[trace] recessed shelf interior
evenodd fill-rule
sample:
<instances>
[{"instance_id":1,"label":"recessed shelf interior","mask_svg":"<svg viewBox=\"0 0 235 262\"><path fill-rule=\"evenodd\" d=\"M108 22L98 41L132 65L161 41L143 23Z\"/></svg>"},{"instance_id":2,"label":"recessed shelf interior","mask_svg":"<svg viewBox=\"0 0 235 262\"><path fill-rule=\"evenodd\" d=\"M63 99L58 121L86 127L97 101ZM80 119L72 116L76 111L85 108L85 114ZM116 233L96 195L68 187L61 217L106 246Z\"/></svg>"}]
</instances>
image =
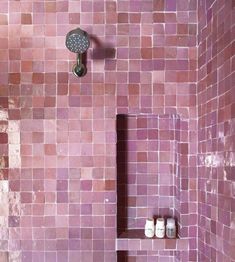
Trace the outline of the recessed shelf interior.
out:
<instances>
[{"instance_id":1,"label":"recessed shelf interior","mask_svg":"<svg viewBox=\"0 0 235 262\"><path fill-rule=\"evenodd\" d=\"M117 221L117 238L116 240L117 250L146 250L170 249L175 250L188 247L189 238L187 225L182 225L183 217L189 214L187 194L188 190L189 182L187 174L188 170L188 158L189 150L187 140L188 123L182 119L177 115L172 114L160 115L142 114L144 115L118 115L117 118ZM176 219L178 239L147 239L144 235L144 227L146 218L151 217L156 218L160 216L165 218L172 217Z\"/></svg>"},{"instance_id":2,"label":"recessed shelf interior","mask_svg":"<svg viewBox=\"0 0 235 262\"><path fill-rule=\"evenodd\" d=\"M174 115L165 115L161 116L151 115L119 115L117 119L117 174L118 216L117 221L118 235L126 231L133 229L143 228L145 223L146 218L159 216L168 217L175 217L175 210L177 159L177 152L178 126L179 118Z\"/></svg>"}]
</instances>

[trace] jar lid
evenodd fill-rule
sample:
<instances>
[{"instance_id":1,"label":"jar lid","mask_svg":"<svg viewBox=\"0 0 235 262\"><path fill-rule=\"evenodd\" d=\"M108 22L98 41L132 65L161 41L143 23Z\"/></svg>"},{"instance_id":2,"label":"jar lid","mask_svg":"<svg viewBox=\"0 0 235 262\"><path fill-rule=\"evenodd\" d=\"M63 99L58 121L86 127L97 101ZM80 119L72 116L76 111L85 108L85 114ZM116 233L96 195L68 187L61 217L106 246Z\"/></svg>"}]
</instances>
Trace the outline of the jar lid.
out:
<instances>
[{"instance_id":1,"label":"jar lid","mask_svg":"<svg viewBox=\"0 0 235 262\"><path fill-rule=\"evenodd\" d=\"M167 225L170 226L175 226L175 219L172 218L168 218L167 221Z\"/></svg>"},{"instance_id":2,"label":"jar lid","mask_svg":"<svg viewBox=\"0 0 235 262\"><path fill-rule=\"evenodd\" d=\"M158 218L157 220L157 224L160 226L164 226L165 224L164 218Z\"/></svg>"},{"instance_id":3,"label":"jar lid","mask_svg":"<svg viewBox=\"0 0 235 262\"><path fill-rule=\"evenodd\" d=\"M146 225L154 225L154 219L152 218L147 218L146 221Z\"/></svg>"}]
</instances>

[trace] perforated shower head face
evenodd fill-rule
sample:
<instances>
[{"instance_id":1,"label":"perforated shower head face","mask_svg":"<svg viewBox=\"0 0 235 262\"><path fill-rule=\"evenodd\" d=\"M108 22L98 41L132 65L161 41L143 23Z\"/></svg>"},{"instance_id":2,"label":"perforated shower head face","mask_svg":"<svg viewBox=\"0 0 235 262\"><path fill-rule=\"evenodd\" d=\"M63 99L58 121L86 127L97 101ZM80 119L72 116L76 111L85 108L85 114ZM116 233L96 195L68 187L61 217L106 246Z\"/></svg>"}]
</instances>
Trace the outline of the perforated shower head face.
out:
<instances>
[{"instance_id":1,"label":"perforated shower head face","mask_svg":"<svg viewBox=\"0 0 235 262\"><path fill-rule=\"evenodd\" d=\"M84 53L88 49L90 45L90 41L87 33L79 28L76 29L71 31L66 35L66 47L72 52L80 54Z\"/></svg>"}]
</instances>

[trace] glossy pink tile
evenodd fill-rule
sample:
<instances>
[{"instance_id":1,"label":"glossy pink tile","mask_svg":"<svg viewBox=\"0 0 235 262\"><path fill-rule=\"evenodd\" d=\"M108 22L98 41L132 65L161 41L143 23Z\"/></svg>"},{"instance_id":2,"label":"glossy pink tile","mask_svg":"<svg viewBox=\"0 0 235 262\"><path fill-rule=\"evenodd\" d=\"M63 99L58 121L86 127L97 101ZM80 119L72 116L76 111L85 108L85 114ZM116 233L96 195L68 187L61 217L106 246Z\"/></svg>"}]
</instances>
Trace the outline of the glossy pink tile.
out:
<instances>
[{"instance_id":1,"label":"glossy pink tile","mask_svg":"<svg viewBox=\"0 0 235 262\"><path fill-rule=\"evenodd\" d=\"M233 86L233 79L232 54L231 49L233 44L232 40L234 20L233 15L234 6L232 1L200 1L198 10L199 16L198 32L199 36L198 59L198 147L198 157L198 180L199 186L198 190L199 206L198 227L199 244L198 248L199 252L199 259L207 261L220 260L228 261L235 259L230 249L234 242L231 238L231 226L234 214L233 208L231 204L234 200L234 194L232 193L233 181L231 174L233 163L234 148L233 143L234 130L232 128L234 124L233 103L234 105ZM225 14L226 16L226 29L222 30ZM223 247L216 245L216 239L223 243ZM223 227L226 232L222 233ZM222 43L219 39L224 39ZM215 25L214 21L216 21L216 31Z\"/></svg>"}]
</instances>

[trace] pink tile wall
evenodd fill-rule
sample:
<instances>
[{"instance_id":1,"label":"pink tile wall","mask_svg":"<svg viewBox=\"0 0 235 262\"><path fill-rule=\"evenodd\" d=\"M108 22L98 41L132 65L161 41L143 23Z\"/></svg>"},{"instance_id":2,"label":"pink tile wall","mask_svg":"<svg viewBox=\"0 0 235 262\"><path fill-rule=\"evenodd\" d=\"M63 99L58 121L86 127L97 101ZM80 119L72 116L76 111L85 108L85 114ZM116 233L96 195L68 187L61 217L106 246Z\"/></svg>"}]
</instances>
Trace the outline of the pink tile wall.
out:
<instances>
[{"instance_id":1,"label":"pink tile wall","mask_svg":"<svg viewBox=\"0 0 235 262\"><path fill-rule=\"evenodd\" d=\"M234 180L235 132L235 113L234 109L235 101L235 59L234 55L235 47L234 43L235 33L235 5L233 0L223 1L205 1L201 0L199 4L199 39L198 104L199 130L198 134L199 146L198 168L199 180L199 192L198 196L199 204L199 261L235 261L234 223L235 216L234 199L235 195L234 191L235 185Z\"/></svg>"},{"instance_id":2,"label":"pink tile wall","mask_svg":"<svg viewBox=\"0 0 235 262\"><path fill-rule=\"evenodd\" d=\"M197 118L196 103L196 87L197 49L196 45L197 17L197 0L169 1L165 0L153 1L86 1L11 1L3 0L0 4L1 13L0 18L0 73L1 185L0 193L3 200L1 205L2 221L0 257L3 262L8 261L32 262L115 261L116 215L116 137L115 122L117 113L178 114L186 125L182 136L188 144L188 156L189 168L185 174L194 175L195 167ZM66 32L78 26L87 31L100 45L93 43L88 52L88 74L82 79L75 78L70 71L75 61L75 55L69 52L64 45ZM196 177L190 177L190 190L183 192L183 198L194 202ZM185 214L183 222L188 231L197 223ZM185 261L195 261L196 257L194 253L185 255ZM159 257L159 261L173 257L167 253ZM190 206L189 213L195 215L197 210Z\"/></svg>"}]
</instances>

